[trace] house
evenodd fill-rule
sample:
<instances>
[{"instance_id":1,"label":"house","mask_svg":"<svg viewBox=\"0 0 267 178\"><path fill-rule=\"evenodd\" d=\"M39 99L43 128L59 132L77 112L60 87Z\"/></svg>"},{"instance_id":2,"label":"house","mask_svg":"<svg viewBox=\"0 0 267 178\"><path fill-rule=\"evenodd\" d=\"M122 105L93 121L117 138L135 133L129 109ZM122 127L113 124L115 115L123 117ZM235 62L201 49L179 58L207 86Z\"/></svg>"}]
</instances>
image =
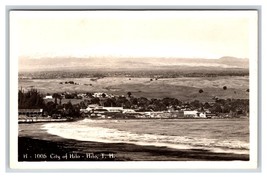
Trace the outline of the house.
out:
<instances>
[{"instance_id":1,"label":"house","mask_svg":"<svg viewBox=\"0 0 267 178\"><path fill-rule=\"evenodd\" d=\"M21 115L27 116L30 117L42 116L43 112L43 109L19 109L18 114Z\"/></svg>"},{"instance_id":2,"label":"house","mask_svg":"<svg viewBox=\"0 0 267 178\"><path fill-rule=\"evenodd\" d=\"M102 108L107 110L109 112L113 112L111 113L118 112L123 112L123 107L102 107Z\"/></svg>"},{"instance_id":3,"label":"house","mask_svg":"<svg viewBox=\"0 0 267 178\"><path fill-rule=\"evenodd\" d=\"M163 116L164 112L150 112L149 115L151 118L163 118Z\"/></svg>"},{"instance_id":4,"label":"house","mask_svg":"<svg viewBox=\"0 0 267 178\"><path fill-rule=\"evenodd\" d=\"M184 111L173 111L169 114L171 114L171 118L184 118Z\"/></svg>"},{"instance_id":5,"label":"house","mask_svg":"<svg viewBox=\"0 0 267 178\"><path fill-rule=\"evenodd\" d=\"M197 115L197 117L202 118L207 118L206 113L207 112L198 112Z\"/></svg>"},{"instance_id":6,"label":"house","mask_svg":"<svg viewBox=\"0 0 267 178\"><path fill-rule=\"evenodd\" d=\"M91 104L89 105L88 105L86 109L83 110L84 112L90 112L99 107L99 105L97 104ZM87 111L85 111L85 110L86 110Z\"/></svg>"},{"instance_id":7,"label":"house","mask_svg":"<svg viewBox=\"0 0 267 178\"><path fill-rule=\"evenodd\" d=\"M197 115L198 113L198 111L192 110L194 111L189 110L185 110L184 113L184 117L187 118L194 118L199 116Z\"/></svg>"},{"instance_id":8,"label":"house","mask_svg":"<svg viewBox=\"0 0 267 178\"><path fill-rule=\"evenodd\" d=\"M106 98L110 97L107 93L103 93L99 92L101 93L95 93L91 96L99 98L103 98L103 94L106 96L104 97L108 97Z\"/></svg>"},{"instance_id":9,"label":"house","mask_svg":"<svg viewBox=\"0 0 267 178\"><path fill-rule=\"evenodd\" d=\"M97 117L105 115L110 114L122 113L123 111L123 107L106 107L100 106L96 104L91 104L93 105L87 105L89 106L85 109L81 109L80 111L84 113L91 113L91 116L99 116Z\"/></svg>"},{"instance_id":10,"label":"house","mask_svg":"<svg viewBox=\"0 0 267 178\"><path fill-rule=\"evenodd\" d=\"M122 113L136 113L136 111L132 109L123 109Z\"/></svg>"},{"instance_id":11,"label":"house","mask_svg":"<svg viewBox=\"0 0 267 178\"><path fill-rule=\"evenodd\" d=\"M52 95L48 95L43 98L45 99L53 99Z\"/></svg>"}]
</instances>

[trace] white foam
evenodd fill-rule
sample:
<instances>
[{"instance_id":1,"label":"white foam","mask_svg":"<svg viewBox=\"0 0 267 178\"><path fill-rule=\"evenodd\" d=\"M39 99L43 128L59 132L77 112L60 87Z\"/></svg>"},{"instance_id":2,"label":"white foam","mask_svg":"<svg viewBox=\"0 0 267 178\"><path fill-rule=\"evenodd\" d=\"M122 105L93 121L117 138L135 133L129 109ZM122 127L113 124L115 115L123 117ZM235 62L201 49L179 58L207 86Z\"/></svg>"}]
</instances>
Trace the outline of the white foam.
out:
<instances>
[{"instance_id":1,"label":"white foam","mask_svg":"<svg viewBox=\"0 0 267 178\"><path fill-rule=\"evenodd\" d=\"M86 119L78 122L66 123L49 123L44 125L42 129L46 129L48 133L62 137L68 139L73 139L81 141L89 141L109 143L129 143L139 145L144 145L163 146L171 148L180 149L202 149L209 150L215 152L233 153L240 154L249 154L249 144L241 141L235 140L229 140L221 141L214 139L210 139L197 137L175 136L160 135L150 134L139 134L133 133L126 131L121 131L114 129L99 127L90 126L85 123L106 122L102 120L94 120ZM114 120L107 122L115 122Z\"/></svg>"}]
</instances>

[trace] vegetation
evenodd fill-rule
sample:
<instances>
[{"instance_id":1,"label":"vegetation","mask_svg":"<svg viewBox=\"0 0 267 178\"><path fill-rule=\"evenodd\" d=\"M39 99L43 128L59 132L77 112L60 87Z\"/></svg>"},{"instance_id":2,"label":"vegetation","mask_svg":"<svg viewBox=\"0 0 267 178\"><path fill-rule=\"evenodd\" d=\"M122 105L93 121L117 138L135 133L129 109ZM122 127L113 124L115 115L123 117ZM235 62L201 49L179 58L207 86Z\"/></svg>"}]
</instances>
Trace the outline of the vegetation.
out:
<instances>
[{"instance_id":1,"label":"vegetation","mask_svg":"<svg viewBox=\"0 0 267 178\"><path fill-rule=\"evenodd\" d=\"M182 68L178 70L174 69L158 70L149 70L151 71L143 70L127 71L123 70L119 71L109 70L101 70L103 71L95 70L97 71L92 70L88 71L89 70L79 71L74 70L72 71L67 70L57 71L45 71L31 72L27 72L19 73L19 78L22 79L28 78L33 79L46 79L67 78L95 78L91 80L95 80L106 77L128 77L130 81L132 77L146 77L151 78L151 81L153 81L153 78L159 79L160 78L166 78L189 77L207 77L230 76L248 76L249 74L248 69L228 69L227 71L223 70L206 69L200 70L201 69L195 70L192 69L188 70ZM64 84L75 84L70 81Z\"/></svg>"},{"instance_id":2,"label":"vegetation","mask_svg":"<svg viewBox=\"0 0 267 178\"><path fill-rule=\"evenodd\" d=\"M127 94L129 98L131 97L132 93L130 92L127 93Z\"/></svg>"},{"instance_id":3,"label":"vegetation","mask_svg":"<svg viewBox=\"0 0 267 178\"><path fill-rule=\"evenodd\" d=\"M23 90L19 90L18 95L18 108L21 109L44 109L44 111L45 115L54 116L56 115L64 117L80 117L80 105L73 105L70 101L66 104L61 104L62 95L55 93L52 95L55 100L54 101L50 101L46 103L45 102L43 98L43 95L39 93L36 89L32 89L24 93L24 91ZM59 103L58 104L57 99L61 99Z\"/></svg>"},{"instance_id":4,"label":"vegetation","mask_svg":"<svg viewBox=\"0 0 267 178\"><path fill-rule=\"evenodd\" d=\"M45 103L41 94L35 89L32 89L27 92L25 94L23 90L19 90L18 95L18 105L19 109L29 109L27 108L36 109L43 108L45 107Z\"/></svg>"},{"instance_id":5,"label":"vegetation","mask_svg":"<svg viewBox=\"0 0 267 178\"><path fill-rule=\"evenodd\" d=\"M54 99L47 102L44 101L42 94L35 89L31 89L30 91L24 92L21 90L19 90L18 95L18 99L19 109L34 109L43 108L45 115L53 116L70 117L81 117L80 109L84 109L90 104L96 104L101 105L107 107L122 107L126 109L133 109L137 111L155 111L178 110L197 110L202 111L207 110L217 115L222 114L229 114L232 116L245 115L249 113L249 99L224 99L214 98L214 102L210 103L206 102L201 102L198 100L194 100L190 102L183 102L178 99L174 98L166 97L162 99L157 99L155 98L149 99L145 97L134 97L131 92L127 93L128 97L122 96L109 97L103 93L101 97L93 97L92 93L86 93L84 98L80 103L73 105L70 100L66 103L62 104L61 101L63 97L62 94L56 93L52 95ZM65 98L70 98L77 96L77 92L73 94L65 94ZM59 98L60 102L57 102Z\"/></svg>"}]
</instances>

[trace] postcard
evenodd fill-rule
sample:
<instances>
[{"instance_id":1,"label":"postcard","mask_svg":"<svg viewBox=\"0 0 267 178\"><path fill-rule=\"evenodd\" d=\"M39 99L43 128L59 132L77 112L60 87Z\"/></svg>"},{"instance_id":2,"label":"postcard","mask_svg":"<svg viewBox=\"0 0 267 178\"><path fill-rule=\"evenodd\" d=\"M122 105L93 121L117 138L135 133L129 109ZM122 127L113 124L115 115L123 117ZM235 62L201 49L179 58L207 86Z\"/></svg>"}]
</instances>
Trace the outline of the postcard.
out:
<instances>
[{"instance_id":1,"label":"postcard","mask_svg":"<svg viewBox=\"0 0 267 178\"><path fill-rule=\"evenodd\" d=\"M10 103L10 167L14 169L116 169L140 169L144 170L163 169L256 169L258 165L258 28L258 10L205 10L193 9L189 10L177 9L100 9L74 10L9 10Z\"/></svg>"}]
</instances>

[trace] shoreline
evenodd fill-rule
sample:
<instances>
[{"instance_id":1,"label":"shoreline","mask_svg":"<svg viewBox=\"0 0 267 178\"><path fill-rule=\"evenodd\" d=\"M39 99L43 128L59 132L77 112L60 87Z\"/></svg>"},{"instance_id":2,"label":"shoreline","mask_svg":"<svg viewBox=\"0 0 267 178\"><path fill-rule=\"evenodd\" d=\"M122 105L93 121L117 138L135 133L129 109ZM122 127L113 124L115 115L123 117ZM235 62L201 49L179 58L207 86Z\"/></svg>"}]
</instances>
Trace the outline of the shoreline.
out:
<instances>
[{"instance_id":1,"label":"shoreline","mask_svg":"<svg viewBox=\"0 0 267 178\"><path fill-rule=\"evenodd\" d=\"M108 143L85 141L80 141L71 139L67 139L47 133L42 127L43 123L34 123L32 124L19 124L18 147L18 161L94 161L234 161L238 160L241 161L249 161L249 155L245 154L221 153L216 153L201 149L176 149L165 147L151 146L147 146L124 143Z\"/></svg>"},{"instance_id":2,"label":"shoreline","mask_svg":"<svg viewBox=\"0 0 267 178\"><path fill-rule=\"evenodd\" d=\"M29 117L25 119L19 119L18 124L26 124L43 123L61 122L74 122L86 119L94 120L98 121L99 120L126 120L124 121L131 120L137 120L135 119L142 120L226 120L247 119L248 121L249 117L243 116L245 117L238 117L224 118L220 117L208 118L196 118L192 117L192 118L187 117L179 118L149 118L151 117L143 118L119 118L121 117L114 118L110 118L92 117L86 117L75 119L68 120L67 118L55 119L37 118L33 118Z\"/></svg>"}]
</instances>

